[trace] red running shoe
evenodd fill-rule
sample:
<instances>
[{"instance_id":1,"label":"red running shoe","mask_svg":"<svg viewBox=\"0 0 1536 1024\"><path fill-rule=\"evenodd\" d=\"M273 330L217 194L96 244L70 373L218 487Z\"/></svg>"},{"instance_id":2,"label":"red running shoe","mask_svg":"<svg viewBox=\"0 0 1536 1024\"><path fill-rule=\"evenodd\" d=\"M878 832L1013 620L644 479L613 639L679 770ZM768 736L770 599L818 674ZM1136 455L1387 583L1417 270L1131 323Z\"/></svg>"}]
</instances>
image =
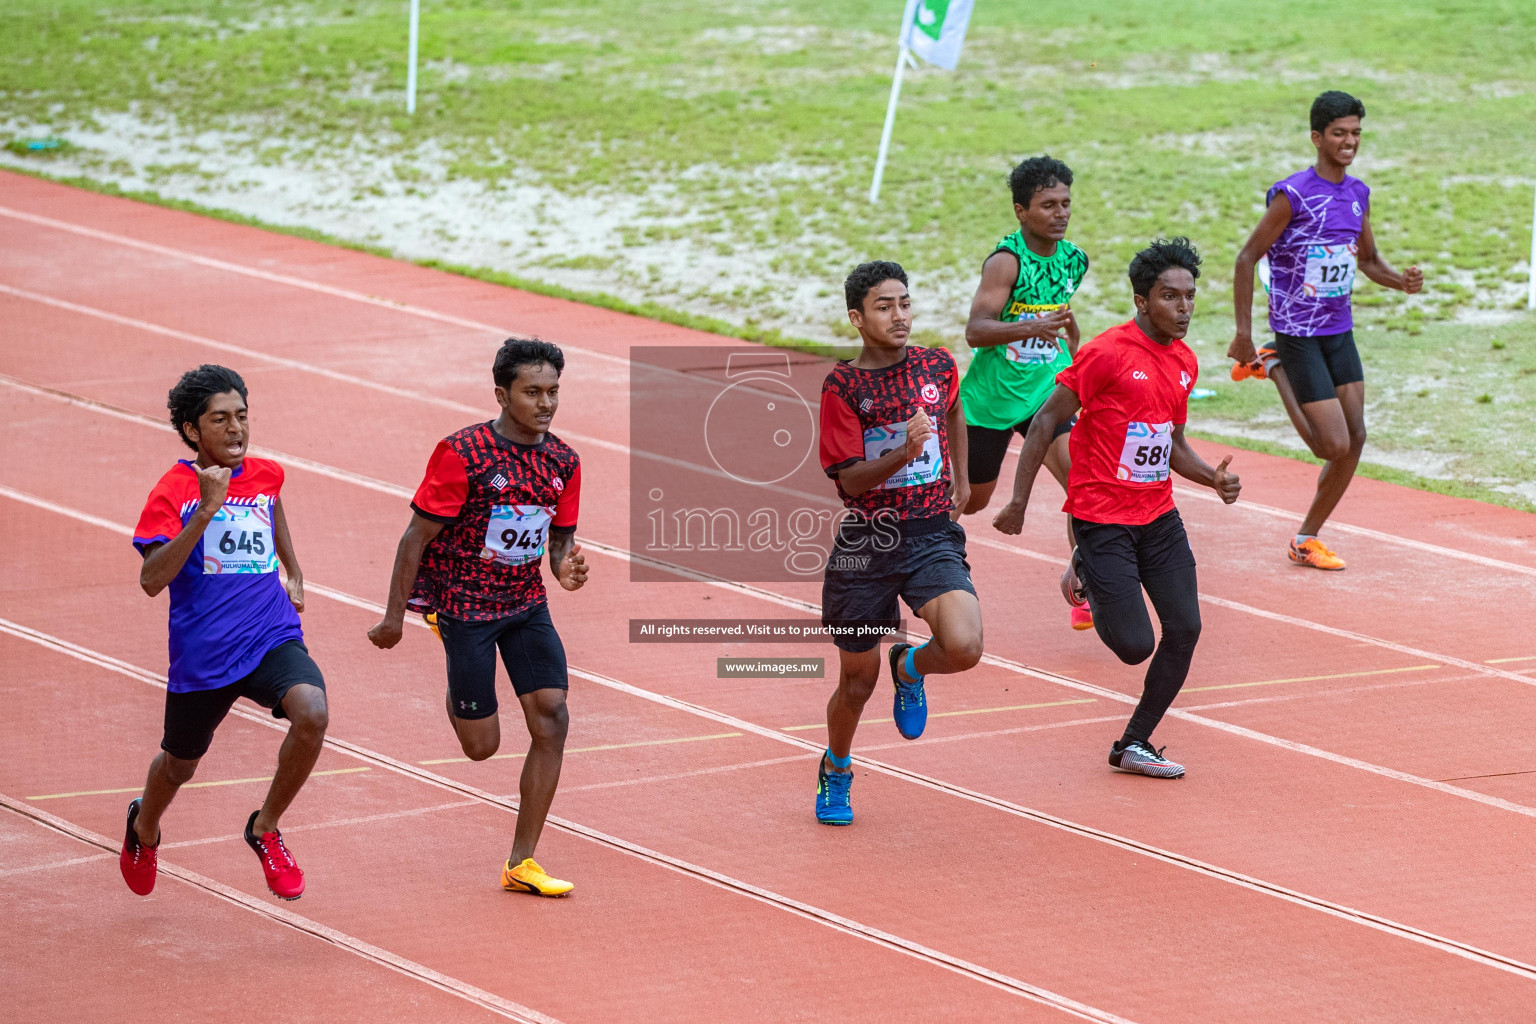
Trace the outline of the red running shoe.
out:
<instances>
[{"instance_id":1,"label":"red running shoe","mask_svg":"<svg viewBox=\"0 0 1536 1024\"><path fill-rule=\"evenodd\" d=\"M244 830L244 839L260 858L267 885L273 894L285 900L297 900L304 892L304 875L284 843L279 830L263 833L258 837L252 830L260 810L253 812Z\"/></svg>"},{"instance_id":2,"label":"red running shoe","mask_svg":"<svg viewBox=\"0 0 1536 1024\"><path fill-rule=\"evenodd\" d=\"M157 858L158 842L153 846L145 846L139 839L134 828L142 800L136 798L131 801L128 809L126 834L120 857L120 869L126 884L136 895L147 896L153 891L157 876Z\"/></svg>"}]
</instances>

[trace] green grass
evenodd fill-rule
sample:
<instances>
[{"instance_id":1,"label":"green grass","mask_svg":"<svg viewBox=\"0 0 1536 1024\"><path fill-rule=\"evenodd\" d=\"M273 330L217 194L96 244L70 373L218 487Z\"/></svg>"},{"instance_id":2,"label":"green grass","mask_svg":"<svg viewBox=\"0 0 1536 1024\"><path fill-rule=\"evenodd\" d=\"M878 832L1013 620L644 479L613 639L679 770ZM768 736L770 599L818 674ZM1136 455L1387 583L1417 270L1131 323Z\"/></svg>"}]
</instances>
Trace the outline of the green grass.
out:
<instances>
[{"instance_id":1,"label":"green grass","mask_svg":"<svg viewBox=\"0 0 1536 1024\"><path fill-rule=\"evenodd\" d=\"M79 140L125 114L181 132L224 131L254 166L302 166L346 154L390 170L389 183L360 182L355 203L467 182L499 195L519 182L598 203L640 196L641 210L613 232L611 254L542 251L469 273L774 344L823 344L844 338L836 287L853 261L896 258L913 273L921 341L963 347L957 333L981 258L1012 223L1003 177L1020 156L1048 150L1076 170L1073 237L1095 261L1079 305L1086 329L1100 329L1129 313L1122 266L1154 234L1189 234L1208 256L1194 338L1217 396L1195 412L1255 432L1286 430L1271 388L1218 381L1230 322L1230 259L1258 217L1265 185L1310 161L1305 108L1321 88L1346 88L1367 102L1367 137L1357 169L1373 188L1372 225L1389 262L1425 268L1426 294L1413 300L1365 283L1357 293L1369 388L1372 441L1382 452L1483 489L1530 481L1536 317L1519 313L1531 202L1531 125L1536 123L1536 5L1520 0L1406 0L1402 2L1189 0L1175 11L1108 0L980 4L957 73L924 69L908 76L881 203L864 201L889 83L899 0L676 2L645 0L423 0L421 105L414 119L403 114L404 3L366 0L305 0L276 7L251 0L9 0L0 58L0 161L58 175L66 163L97 183L128 180L131 155L97 154ZM149 191L193 200L204 158L193 141L182 157L133 169ZM707 251L736 269L716 275L669 275L668 252ZM48 135L71 139L70 150L29 151L16 143ZM816 285L812 301L789 294L803 281ZM571 288L575 273L612 285Z\"/></svg>"}]
</instances>

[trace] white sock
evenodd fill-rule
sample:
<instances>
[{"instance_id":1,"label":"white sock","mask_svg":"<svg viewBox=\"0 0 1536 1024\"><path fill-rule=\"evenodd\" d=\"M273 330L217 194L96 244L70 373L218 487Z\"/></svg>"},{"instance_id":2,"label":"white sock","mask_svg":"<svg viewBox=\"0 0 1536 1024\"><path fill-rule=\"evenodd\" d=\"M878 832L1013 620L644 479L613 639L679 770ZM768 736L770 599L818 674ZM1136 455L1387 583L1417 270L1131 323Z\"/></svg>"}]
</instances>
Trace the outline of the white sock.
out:
<instances>
[{"instance_id":1,"label":"white sock","mask_svg":"<svg viewBox=\"0 0 1536 1024\"><path fill-rule=\"evenodd\" d=\"M1304 545L1307 541L1317 539L1316 535L1296 534L1293 542L1298 546Z\"/></svg>"}]
</instances>

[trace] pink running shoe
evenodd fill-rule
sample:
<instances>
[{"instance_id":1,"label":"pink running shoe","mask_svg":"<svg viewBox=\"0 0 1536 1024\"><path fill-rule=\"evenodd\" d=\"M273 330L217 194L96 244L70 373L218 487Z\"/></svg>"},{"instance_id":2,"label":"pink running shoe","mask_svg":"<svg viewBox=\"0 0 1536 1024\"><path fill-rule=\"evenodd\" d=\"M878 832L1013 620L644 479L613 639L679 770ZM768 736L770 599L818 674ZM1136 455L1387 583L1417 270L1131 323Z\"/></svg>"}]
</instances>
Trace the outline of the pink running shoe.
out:
<instances>
[{"instance_id":1,"label":"pink running shoe","mask_svg":"<svg viewBox=\"0 0 1536 1024\"><path fill-rule=\"evenodd\" d=\"M267 885L273 894L285 900L294 900L300 897L304 890L304 874L285 845L280 832L276 830L256 835L252 830L259 811L253 812L245 828L244 838L260 858Z\"/></svg>"}]
</instances>

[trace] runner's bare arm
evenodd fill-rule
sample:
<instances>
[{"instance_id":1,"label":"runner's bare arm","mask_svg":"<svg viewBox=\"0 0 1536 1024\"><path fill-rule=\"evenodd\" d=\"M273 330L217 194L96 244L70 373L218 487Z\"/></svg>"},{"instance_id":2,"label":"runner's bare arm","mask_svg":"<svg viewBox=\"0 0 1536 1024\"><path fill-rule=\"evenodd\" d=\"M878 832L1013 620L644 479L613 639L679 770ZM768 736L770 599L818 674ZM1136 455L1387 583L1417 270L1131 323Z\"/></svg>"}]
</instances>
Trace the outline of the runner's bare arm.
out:
<instances>
[{"instance_id":1,"label":"runner's bare arm","mask_svg":"<svg viewBox=\"0 0 1536 1024\"><path fill-rule=\"evenodd\" d=\"M1241 487L1238 475L1227 470L1233 456L1227 455L1217 467L1209 466L1188 444L1184 436L1185 424L1179 424L1173 428L1171 444L1170 465L1175 473L1194 482L1213 488L1226 504L1236 502Z\"/></svg>"},{"instance_id":2,"label":"runner's bare arm","mask_svg":"<svg viewBox=\"0 0 1536 1024\"><path fill-rule=\"evenodd\" d=\"M851 496L858 496L882 484L909 462L921 455L925 441L933 434L931 424L926 414L920 410L907 423L906 442L877 459L857 461L838 471L837 477L845 492Z\"/></svg>"},{"instance_id":3,"label":"runner's bare arm","mask_svg":"<svg viewBox=\"0 0 1536 1024\"><path fill-rule=\"evenodd\" d=\"M303 612L305 603L303 585L303 575L296 557L286 519L284 508L279 497L274 503L273 516L274 541L277 556L286 574L285 588L289 598L296 611Z\"/></svg>"},{"instance_id":4,"label":"runner's bare arm","mask_svg":"<svg viewBox=\"0 0 1536 1024\"><path fill-rule=\"evenodd\" d=\"M958 393L946 416L946 421L952 483L952 499L954 506L950 518L958 520L969 501L970 489L968 474L968 437L961 397Z\"/></svg>"},{"instance_id":5,"label":"runner's bare arm","mask_svg":"<svg viewBox=\"0 0 1536 1024\"><path fill-rule=\"evenodd\" d=\"M1410 294L1418 293L1422 289L1423 275L1419 267L1412 265L1401 273L1394 271L1382 258L1375 244L1367 213L1362 219L1361 232L1358 241L1358 270L1372 281L1380 285Z\"/></svg>"},{"instance_id":6,"label":"runner's bare arm","mask_svg":"<svg viewBox=\"0 0 1536 1024\"><path fill-rule=\"evenodd\" d=\"M1046 402L1033 417L1021 451L1010 501L998 512L993 521L994 527L1005 534L1017 534L1021 532L1035 476L1043 463L1058 424L1068 421L1081 407L1077 395L1068 387L1058 384Z\"/></svg>"},{"instance_id":7,"label":"runner's bare arm","mask_svg":"<svg viewBox=\"0 0 1536 1024\"><path fill-rule=\"evenodd\" d=\"M580 589L586 582L588 573L587 565L579 544L575 543L575 531L568 533L550 533L547 547L551 572L562 587L569 592Z\"/></svg>"},{"instance_id":8,"label":"runner's bare arm","mask_svg":"<svg viewBox=\"0 0 1536 1024\"><path fill-rule=\"evenodd\" d=\"M1007 252L996 252L984 262L982 279L975 294L966 327L966 341L973 348L991 347L1032 338L1055 338L1064 331L1072 320L1070 312L1064 308L1041 318L1004 322L999 319L1012 293L1019 266L1016 257Z\"/></svg>"},{"instance_id":9,"label":"runner's bare arm","mask_svg":"<svg viewBox=\"0 0 1536 1024\"><path fill-rule=\"evenodd\" d=\"M407 603L417 575L423 550L444 528L443 524L414 513L398 545L384 617L368 631L369 640L380 648L387 649L398 643L403 633L403 622Z\"/></svg>"},{"instance_id":10,"label":"runner's bare arm","mask_svg":"<svg viewBox=\"0 0 1536 1024\"><path fill-rule=\"evenodd\" d=\"M1279 238L1291 220L1292 210L1288 197L1282 192L1277 192L1260 221L1238 255L1235 265L1233 286L1235 335L1227 353L1228 358L1243 363L1251 362L1258 356L1252 341L1252 313L1255 270L1259 259L1264 256Z\"/></svg>"},{"instance_id":11,"label":"runner's bare arm","mask_svg":"<svg viewBox=\"0 0 1536 1024\"><path fill-rule=\"evenodd\" d=\"M213 517L222 505L227 492L232 473L230 469L218 466L200 468L193 466L199 480L200 502L178 535L168 542L151 544L146 547L141 571L140 584L145 593L152 597L158 595L181 571Z\"/></svg>"}]
</instances>

